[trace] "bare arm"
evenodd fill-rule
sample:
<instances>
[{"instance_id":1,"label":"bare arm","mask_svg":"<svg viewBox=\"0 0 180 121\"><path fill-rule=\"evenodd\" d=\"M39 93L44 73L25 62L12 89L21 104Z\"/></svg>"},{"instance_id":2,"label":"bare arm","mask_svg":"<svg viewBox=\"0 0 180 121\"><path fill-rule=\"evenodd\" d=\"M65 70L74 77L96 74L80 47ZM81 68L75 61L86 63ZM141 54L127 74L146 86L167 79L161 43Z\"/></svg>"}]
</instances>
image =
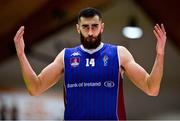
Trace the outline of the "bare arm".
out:
<instances>
[{"instance_id":1,"label":"bare arm","mask_svg":"<svg viewBox=\"0 0 180 121\"><path fill-rule=\"evenodd\" d=\"M17 54L21 67L23 76L26 86L28 90L31 95L39 95L46 90L56 83L61 76L62 76L64 69L63 61L64 51L63 51L58 55L54 61L45 68L43 69L39 75L36 74L29 63L26 57L24 50L25 45L24 44L23 33L24 35L24 27L21 27L16 34L16 35L14 38L14 40L16 48Z\"/></svg>"},{"instance_id":2,"label":"bare arm","mask_svg":"<svg viewBox=\"0 0 180 121\"><path fill-rule=\"evenodd\" d=\"M160 29L159 25L156 25L153 32L154 32L155 35L157 40L156 53L156 57L151 73L149 74L138 64L136 63L134 59L130 53L127 49L123 47L119 47L119 50L121 54L121 63L124 69L126 74L130 80L132 80L134 84L142 90L149 95L153 96L157 96L159 92L161 80L162 80L163 72L164 55L164 51L166 40L166 33L163 25L162 24Z\"/></svg>"}]
</instances>

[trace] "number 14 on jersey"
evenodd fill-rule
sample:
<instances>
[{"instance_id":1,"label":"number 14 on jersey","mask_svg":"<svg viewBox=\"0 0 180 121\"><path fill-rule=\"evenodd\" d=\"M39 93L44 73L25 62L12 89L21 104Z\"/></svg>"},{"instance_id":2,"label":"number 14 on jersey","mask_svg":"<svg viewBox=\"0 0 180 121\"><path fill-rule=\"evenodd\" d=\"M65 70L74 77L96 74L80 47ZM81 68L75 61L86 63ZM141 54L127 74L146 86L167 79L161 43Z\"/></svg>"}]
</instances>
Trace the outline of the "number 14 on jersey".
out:
<instances>
[{"instance_id":1,"label":"number 14 on jersey","mask_svg":"<svg viewBox=\"0 0 180 121\"><path fill-rule=\"evenodd\" d=\"M90 58L86 58L86 67L90 67L88 66L94 67L95 65L95 59L94 58L88 59Z\"/></svg>"}]
</instances>

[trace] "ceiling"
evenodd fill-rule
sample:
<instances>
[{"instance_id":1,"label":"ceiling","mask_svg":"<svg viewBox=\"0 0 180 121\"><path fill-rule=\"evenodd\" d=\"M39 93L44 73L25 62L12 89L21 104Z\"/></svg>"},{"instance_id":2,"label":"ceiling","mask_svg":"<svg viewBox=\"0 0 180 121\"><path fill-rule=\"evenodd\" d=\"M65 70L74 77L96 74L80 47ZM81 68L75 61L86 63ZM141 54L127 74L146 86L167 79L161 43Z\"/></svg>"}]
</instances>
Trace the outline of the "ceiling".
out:
<instances>
[{"instance_id":1,"label":"ceiling","mask_svg":"<svg viewBox=\"0 0 180 121\"><path fill-rule=\"evenodd\" d=\"M29 0L23 1L25 0L10 0L6 1L0 1L0 44L0 61L2 61L6 59L12 55L16 53L14 46L13 38L16 33L16 32L21 25L25 25L26 33L29 33L24 35L27 41L25 41L26 47L26 51L30 53L31 46L46 37L59 30L63 29L63 27L74 21L78 12L81 8L91 6L99 8L102 6L105 6L110 5L111 2L107 0L93 0L84 2L83 0L41 0L35 1Z\"/></svg>"},{"instance_id":2,"label":"ceiling","mask_svg":"<svg viewBox=\"0 0 180 121\"><path fill-rule=\"evenodd\" d=\"M76 20L77 14L80 9L86 7L90 6L98 8L102 10L106 8L112 4L116 2L116 0L112 1L106 0L91 0L87 1L79 0L38 0L34 1L30 0L11 0L5 1L0 1L0 58L0 62L4 61L16 53L14 46L13 38L16 32L21 25L24 25L26 30L26 34L24 35L27 41L25 41L26 47L26 53L30 52L33 44L35 44L54 33L61 30L68 25ZM180 33L180 21L180 17L178 13L180 9L179 5L180 1L169 1L157 0L159 1L151 0L134 0L147 14L154 22L163 22L167 31L168 36L174 45L180 51Z\"/></svg>"},{"instance_id":3,"label":"ceiling","mask_svg":"<svg viewBox=\"0 0 180 121\"><path fill-rule=\"evenodd\" d=\"M180 6L180 1L178 0L172 0L174 1L166 0L134 0L148 15L152 20L152 21L156 22L163 23L165 24L166 32L167 30L167 35L171 40L174 45L174 46L178 48L178 51L180 51L180 21L180 14L179 16L180 9L179 4Z\"/></svg>"}]
</instances>

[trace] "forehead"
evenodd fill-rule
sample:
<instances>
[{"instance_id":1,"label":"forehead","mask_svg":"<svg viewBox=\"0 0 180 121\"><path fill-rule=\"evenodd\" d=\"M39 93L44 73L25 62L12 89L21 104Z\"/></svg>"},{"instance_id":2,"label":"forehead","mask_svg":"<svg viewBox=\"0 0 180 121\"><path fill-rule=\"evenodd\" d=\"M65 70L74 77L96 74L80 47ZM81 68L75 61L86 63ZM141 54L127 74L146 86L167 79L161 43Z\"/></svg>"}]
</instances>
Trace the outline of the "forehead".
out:
<instances>
[{"instance_id":1,"label":"forehead","mask_svg":"<svg viewBox=\"0 0 180 121\"><path fill-rule=\"evenodd\" d=\"M100 16L95 15L94 17L82 17L80 18L80 22L78 22L82 25L87 24L99 24L101 21L99 17Z\"/></svg>"}]
</instances>

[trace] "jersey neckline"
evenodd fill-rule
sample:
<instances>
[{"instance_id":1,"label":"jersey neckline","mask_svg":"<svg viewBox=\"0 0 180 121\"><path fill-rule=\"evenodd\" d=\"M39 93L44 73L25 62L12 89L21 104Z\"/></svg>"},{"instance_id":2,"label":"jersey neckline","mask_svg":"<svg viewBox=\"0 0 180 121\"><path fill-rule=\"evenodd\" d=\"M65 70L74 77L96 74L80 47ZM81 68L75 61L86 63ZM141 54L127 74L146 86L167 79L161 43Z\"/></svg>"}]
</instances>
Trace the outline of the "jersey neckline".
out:
<instances>
[{"instance_id":1,"label":"jersey neckline","mask_svg":"<svg viewBox=\"0 0 180 121\"><path fill-rule=\"evenodd\" d=\"M87 49L82 46L84 45L80 45L80 48L85 52L89 54L93 54L97 52L98 51L103 48L104 44L105 43L100 42L102 43L95 49Z\"/></svg>"}]
</instances>

